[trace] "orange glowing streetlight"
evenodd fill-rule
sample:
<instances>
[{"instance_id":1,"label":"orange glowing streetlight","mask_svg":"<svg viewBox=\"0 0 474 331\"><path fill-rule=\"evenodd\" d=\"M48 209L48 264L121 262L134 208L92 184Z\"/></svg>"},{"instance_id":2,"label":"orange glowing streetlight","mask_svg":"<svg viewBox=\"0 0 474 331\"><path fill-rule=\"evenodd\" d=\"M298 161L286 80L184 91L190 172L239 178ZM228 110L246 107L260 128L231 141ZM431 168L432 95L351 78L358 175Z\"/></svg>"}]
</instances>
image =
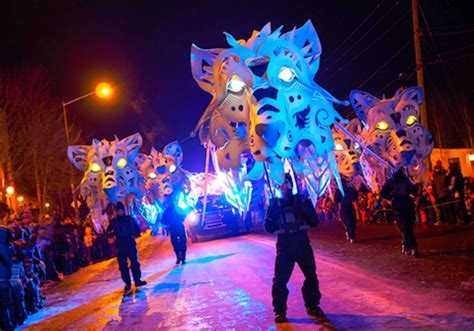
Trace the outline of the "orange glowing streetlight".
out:
<instances>
[{"instance_id":1,"label":"orange glowing streetlight","mask_svg":"<svg viewBox=\"0 0 474 331\"><path fill-rule=\"evenodd\" d=\"M97 85L94 92L99 98L104 99L111 97L112 91L111 85L110 84L105 82L102 82L98 84Z\"/></svg>"},{"instance_id":2,"label":"orange glowing streetlight","mask_svg":"<svg viewBox=\"0 0 474 331\"><path fill-rule=\"evenodd\" d=\"M14 194L15 190L13 186L8 186L6 189L6 191L7 195L12 196Z\"/></svg>"},{"instance_id":3,"label":"orange glowing streetlight","mask_svg":"<svg viewBox=\"0 0 474 331\"><path fill-rule=\"evenodd\" d=\"M97 84L94 90L88 93L76 98L66 102L63 101L62 106L63 104L63 113L66 138L67 145L70 146L70 142L69 129L67 120L67 116L66 107L76 102L86 98L95 94L98 98L105 99L111 97L113 90L110 84L105 82L100 82L102 83ZM70 181L71 191L73 195L73 203L75 216L78 217L79 213L78 212L77 193L74 188L74 184L72 174L72 165L73 164L69 163L70 169Z\"/></svg>"},{"instance_id":4,"label":"orange glowing streetlight","mask_svg":"<svg viewBox=\"0 0 474 331\"><path fill-rule=\"evenodd\" d=\"M10 185L11 186L6 187L5 191L8 199L7 201L9 208L14 209L14 205L12 201L12 198L15 192L15 188L14 187Z\"/></svg>"},{"instance_id":5,"label":"orange glowing streetlight","mask_svg":"<svg viewBox=\"0 0 474 331\"><path fill-rule=\"evenodd\" d=\"M50 207L50 203L45 203L45 207L48 208Z\"/></svg>"},{"instance_id":6,"label":"orange glowing streetlight","mask_svg":"<svg viewBox=\"0 0 474 331\"><path fill-rule=\"evenodd\" d=\"M21 203L24 201L24 197L22 196L18 196L17 199L18 202Z\"/></svg>"}]
</instances>

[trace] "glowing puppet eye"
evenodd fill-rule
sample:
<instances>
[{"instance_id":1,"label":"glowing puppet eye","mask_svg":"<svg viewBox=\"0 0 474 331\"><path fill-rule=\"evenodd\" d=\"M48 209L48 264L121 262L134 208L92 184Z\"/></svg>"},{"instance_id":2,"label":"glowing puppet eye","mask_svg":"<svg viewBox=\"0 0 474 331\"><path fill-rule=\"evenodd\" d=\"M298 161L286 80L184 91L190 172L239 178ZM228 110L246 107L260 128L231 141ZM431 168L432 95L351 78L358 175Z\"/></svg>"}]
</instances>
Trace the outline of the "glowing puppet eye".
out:
<instances>
[{"instance_id":1,"label":"glowing puppet eye","mask_svg":"<svg viewBox=\"0 0 474 331\"><path fill-rule=\"evenodd\" d=\"M384 131L388 129L389 127L388 123L384 121L381 121L377 123L376 128L379 130Z\"/></svg>"},{"instance_id":2,"label":"glowing puppet eye","mask_svg":"<svg viewBox=\"0 0 474 331\"><path fill-rule=\"evenodd\" d=\"M169 169L170 173L174 173L176 170L176 165L172 164Z\"/></svg>"},{"instance_id":3,"label":"glowing puppet eye","mask_svg":"<svg viewBox=\"0 0 474 331\"><path fill-rule=\"evenodd\" d=\"M232 78L228 81L227 88L228 90L234 93L238 93L243 91L246 86L245 82L238 76L235 75L231 77Z\"/></svg>"},{"instance_id":4,"label":"glowing puppet eye","mask_svg":"<svg viewBox=\"0 0 474 331\"><path fill-rule=\"evenodd\" d=\"M413 125L416 121L417 123L417 119L416 116L412 115L409 115L406 121L407 126L408 125Z\"/></svg>"},{"instance_id":5,"label":"glowing puppet eye","mask_svg":"<svg viewBox=\"0 0 474 331\"><path fill-rule=\"evenodd\" d=\"M359 144L355 143L357 144L354 144L354 150L359 150L360 148Z\"/></svg>"},{"instance_id":6,"label":"glowing puppet eye","mask_svg":"<svg viewBox=\"0 0 474 331\"><path fill-rule=\"evenodd\" d=\"M148 175L148 176L150 179L154 179L158 177L157 176L156 173L152 172L151 171Z\"/></svg>"},{"instance_id":7,"label":"glowing puppet eye","mask_svg":"<svg viewBox=\"0 0 474 331\"><path fill-rule=\"evenodd\" d=\"M127 164L127 160L124 158L120 158L117 163L117 166L120 168L124 168Z\"/></svg>"},{"instance_id":8,"label":"glowing puppet eye","mask_svg":"<svg viewBox=\"0 0 474 331\"><path fill-rule=\"evenodd\" d=\"M95 173L99 172L100 170L101 172L101 167L97 162L93 162L91 166L91 171Z\"/></svg>"},{"instance_id":9,"label":"glowing puppet eye","mask_svg":"<svg viewBox=\"0 0 474 331\"><path fill-rule=\"evenodd\" d=\"M287 67L282 67L279 72L278 77L279 79L285 82L291 82L296 76L295 72L291 69Z\"/></svg>"},{"instance_id":10,"label":"glowing puppet eye","mask_svg":"<svg viewBox=\"0 0 474 331\"><path fill-rule=\"evenodd\" d=\"M344 149L342 145L340 144L336 144L335 147L335 149L333 150L338 151L343 151Z\"/></svg>"}]
</instances>

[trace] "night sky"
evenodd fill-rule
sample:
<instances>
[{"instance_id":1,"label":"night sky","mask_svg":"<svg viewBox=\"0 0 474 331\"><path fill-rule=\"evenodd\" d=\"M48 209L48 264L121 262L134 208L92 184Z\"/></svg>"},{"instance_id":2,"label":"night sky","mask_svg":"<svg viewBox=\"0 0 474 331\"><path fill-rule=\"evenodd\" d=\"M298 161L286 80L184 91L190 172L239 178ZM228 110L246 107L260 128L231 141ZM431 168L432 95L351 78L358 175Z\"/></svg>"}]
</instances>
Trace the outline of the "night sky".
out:
<instances>
[{"instance_id":1,"label":"night sky","mask_svg":"<svg viewBox=\"0 0 474 331\"><path fill-rule=\"evenodd\" d=\"M284 25L287 29L301 25L310 18L317 29L323 47L322 64L315 80L338 98L347 98L351 89L364 89L380 97L384 93L390 97L400 85L416 85L410 4L409 0L363 1L197 1L190 2L170 1L94 1L88 0L78 1L58 0L26 1L2 0L0 4L0 70L13 71L23 67L41 65L46 69L58 99L70 100L92 90L96 81L107 80L117 86L114 100L104 102L92 97L70 106L70 118L87 133L89 144L91 137L112 139L114 134L123 137L132 133L154 131L154 146L160 150L166 142L185 138L193 128L211 98L208 94L200 89L191 76L189 53L192 42L203 48L225 47L224 30L239 38L248 38L253 29L258 29L270 20L273 27ZM471 6L468 1L426 0L420 2L435 37L436 48L427 36L423 43L423 55L427 63L437 62L436 49L442 55L443 63L426 65L427 98L436 93L451 97L455 93L466 96L473 102L473 85L470 77L474 73L473 52L474 23ZM204 169L204 150L195 138L183 143L185 154L185 167L191 170ZM347 42L342 43L366 18L366 22Z\"/></svg>"}]
</instances>

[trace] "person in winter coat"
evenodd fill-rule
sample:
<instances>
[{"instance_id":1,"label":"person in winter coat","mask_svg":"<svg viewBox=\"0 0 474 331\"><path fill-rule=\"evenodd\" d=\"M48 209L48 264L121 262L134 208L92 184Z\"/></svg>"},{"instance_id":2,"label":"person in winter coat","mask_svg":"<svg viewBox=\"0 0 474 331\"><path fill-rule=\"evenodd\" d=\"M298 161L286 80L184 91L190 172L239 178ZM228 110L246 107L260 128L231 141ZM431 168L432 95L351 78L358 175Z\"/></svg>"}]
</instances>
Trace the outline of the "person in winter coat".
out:
<instances>
[{"instance_id":1,"label":"person in winter coat","mask_svg":"<svg viewBox=\"0 0 474 331\"><path fill-rule=\"evenodd\" d=\"M450 192L448 188L449 184L448 182L447 171L442 166L441 161L438 160L435 165L433 169L432 184L434 194L436 198L436 203L439 207L441 220L447 223L455 223L454 209L451 203L450 205L451 199Z\"/></svg>"},{"instance_id":2,"label":"person in winter coat","mask_svg":"<svg viewBox=\"0 0 474 331\"><path fill-rule=\"evenodd\" d=\"M339 212L340 217L346 229L346 238L350 243L354 243L356 238L356 222L357 224L356 213L354 203L358 198L358 194L356 190L351 186L348 179L342 179L343 194L338 188L335 194L334 201L340 205Z\"/></svg>"},{"instance_id":3,"label":"person in winter coat","mask_svg":"<svg viewBox=\"0 0 474 331\"><path fill-rule=\"evenodd\" d=\"M271 200L264 224L265 230L270 233L277 233L277 251L272 290L273 304L276 323L283 323L288 321L286 317L288 291L287 284L291 276L295 263L297 263L305 276L305 280L302 289L305 305L308 315L315 317L325 317L320 305L321 294L319 290L319 282L316 273L316 266L313 252L307 232L309 228L317 225L318 221L317 215L309 200L300 195L292 196L292 179L288 173L281 188L283 198Z\"/></svg>"},{"instance_id":4,"label":"person in winter coat","mask_svg":"<svg viewBox=\"0 0 474 331\"><path fill-rule=\"evenodd\" d=\"M415 206L414 201L411 195L415 196L417 192L417 186L410 181L403 168L400 168L385 184L382 189L381 195L384 199L391 200L392 204L392 210L393 216L401 233L402 241L402 253L416 257L419 257L417 243L414 234L415 212Z\"/></svg>"},{"instance_id":5,"label":"person in winter coat","mask_svg":"<svg viewBox=\"0 0 474 331\"><path fill-rule=\"evenodd\" d=\"M124 290L127 294L131 289L130 269L132 272L134 282L136 287L146 286L147 282L141 279L141 273L140 264L138 260L138 254L136 246L135 238L140 236L140 229L138 223L129 215L125 215L125 210L124 205L119 201L116 206L116 218L111 220L107 230L107 234L115 236L115 240L117 251L117 258L121 275L121 277L125 284ZM130 268L129 270L128 261L130 259Z\"/></svg>"},{"instance_id":6,"label":"person in winter coat","mask_svg":"<svg viewBox=\"0 0 474 331\"><path fill-rule=\"evenodd\" d=\"M185 265L186 261L187 239L184 225L184 221L186 216L178 211L174 203L170 197L167 201L167 207L163 214L162 223L167 226L169 231L172 245L176 255L176 264L181 263Z\"/></svg>"},{"instance_id":7,"label":"person in winter coat","mask_svg":"<svg viewBox=\"0 0 474 331\"><path fill-rule=\"evenodd\" d=\"M27 316L25 307L24 296L24 290L23 285L26 281L26 279L22 263L19 261L14 251L13 247L11 247L12 260L14 261L11 267L11 275L10 282L11 292L11 296L10 309L9 307L11 321L14 326L19 326L23 324Z\"/></svg>"},{"instance_id":8,"label":"person in winter coat","mask_svg":"<svg viewBox=\"0 0 474 331\"><path fill-rule=\"evenodd\" d=\"M454 207L456 216L460 223L468 224L469 222L465 201L464 182L464 178L462 173L457 163L453 163L449 165L449 170L448 179L450 185L448 187L452 198L454 202Z\"/></svg>"}]
</instances>

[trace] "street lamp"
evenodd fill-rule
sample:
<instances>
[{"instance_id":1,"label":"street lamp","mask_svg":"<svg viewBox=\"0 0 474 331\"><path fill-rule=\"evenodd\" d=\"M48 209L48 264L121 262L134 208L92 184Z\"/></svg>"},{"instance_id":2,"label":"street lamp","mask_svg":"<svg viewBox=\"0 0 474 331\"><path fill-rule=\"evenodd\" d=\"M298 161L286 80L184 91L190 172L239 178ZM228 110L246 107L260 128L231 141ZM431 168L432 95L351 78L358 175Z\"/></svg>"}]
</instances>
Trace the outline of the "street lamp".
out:
<instances>
[{"instance_id":1,"label":"street lamp","mask_svg":"<svg viewBox=\"0 0 474 331\"><path fill-rule=\"evenodd\" d=\"M18 202L21 203L24 201L24 197L22 196L18 196L17 199Z\"/></svg>"},{"instance_id":2,"label":"street lamp","mask_svg":"<svg viewBox=\"0 0 474 331\"><path fill-rule=\"evenodd\" d=\"M8 199L8 204L10 209L13 210L14 210L14 206L12 200L12 196L14 195L15 191L14 187L10 185L11 186L6 187L5 191Z\"/></svg>"},{"instance_id":3,"label":"street lamp","mask_svg":"<svg viewBox=\"0 0 474 331\"><path fill-rule=\"evenodd\" d=\"M48 208L50 207L50 203L45 203L45 207Z\"/></svg>"},{"instance_id":4,"label":"street lamp","mask_svg":"<svg viewBox=\"0 0 474 331\"><path fill-rule=\"evenodd\" d=\"M98 98L104 99L109 98L112 94L112 88L110 84L105 82L97 84L95 90L74 99L62 103L63 109L64 122L66 137L66 141L68 146L70 146L70 142L69 129L68 125L66 107L76 102L86 98L95 94ZM71 191L73 195L73 200L74 212L76 218L80 214L78 213L77 194L74 185L72 173L72 165L73 164L69 163L70 171L70 181Z\"/></svg>"},{"instance_id":5,"label":"street lamp","mask_svg":"<svg viewBox=\"0 0 474 331\"><path fill-rule=\"evenodd\" d=\"M6 193L11 196L14 194L15 190L13 186L8 186L6 189Z\"/></svg>"}]
</instances>

